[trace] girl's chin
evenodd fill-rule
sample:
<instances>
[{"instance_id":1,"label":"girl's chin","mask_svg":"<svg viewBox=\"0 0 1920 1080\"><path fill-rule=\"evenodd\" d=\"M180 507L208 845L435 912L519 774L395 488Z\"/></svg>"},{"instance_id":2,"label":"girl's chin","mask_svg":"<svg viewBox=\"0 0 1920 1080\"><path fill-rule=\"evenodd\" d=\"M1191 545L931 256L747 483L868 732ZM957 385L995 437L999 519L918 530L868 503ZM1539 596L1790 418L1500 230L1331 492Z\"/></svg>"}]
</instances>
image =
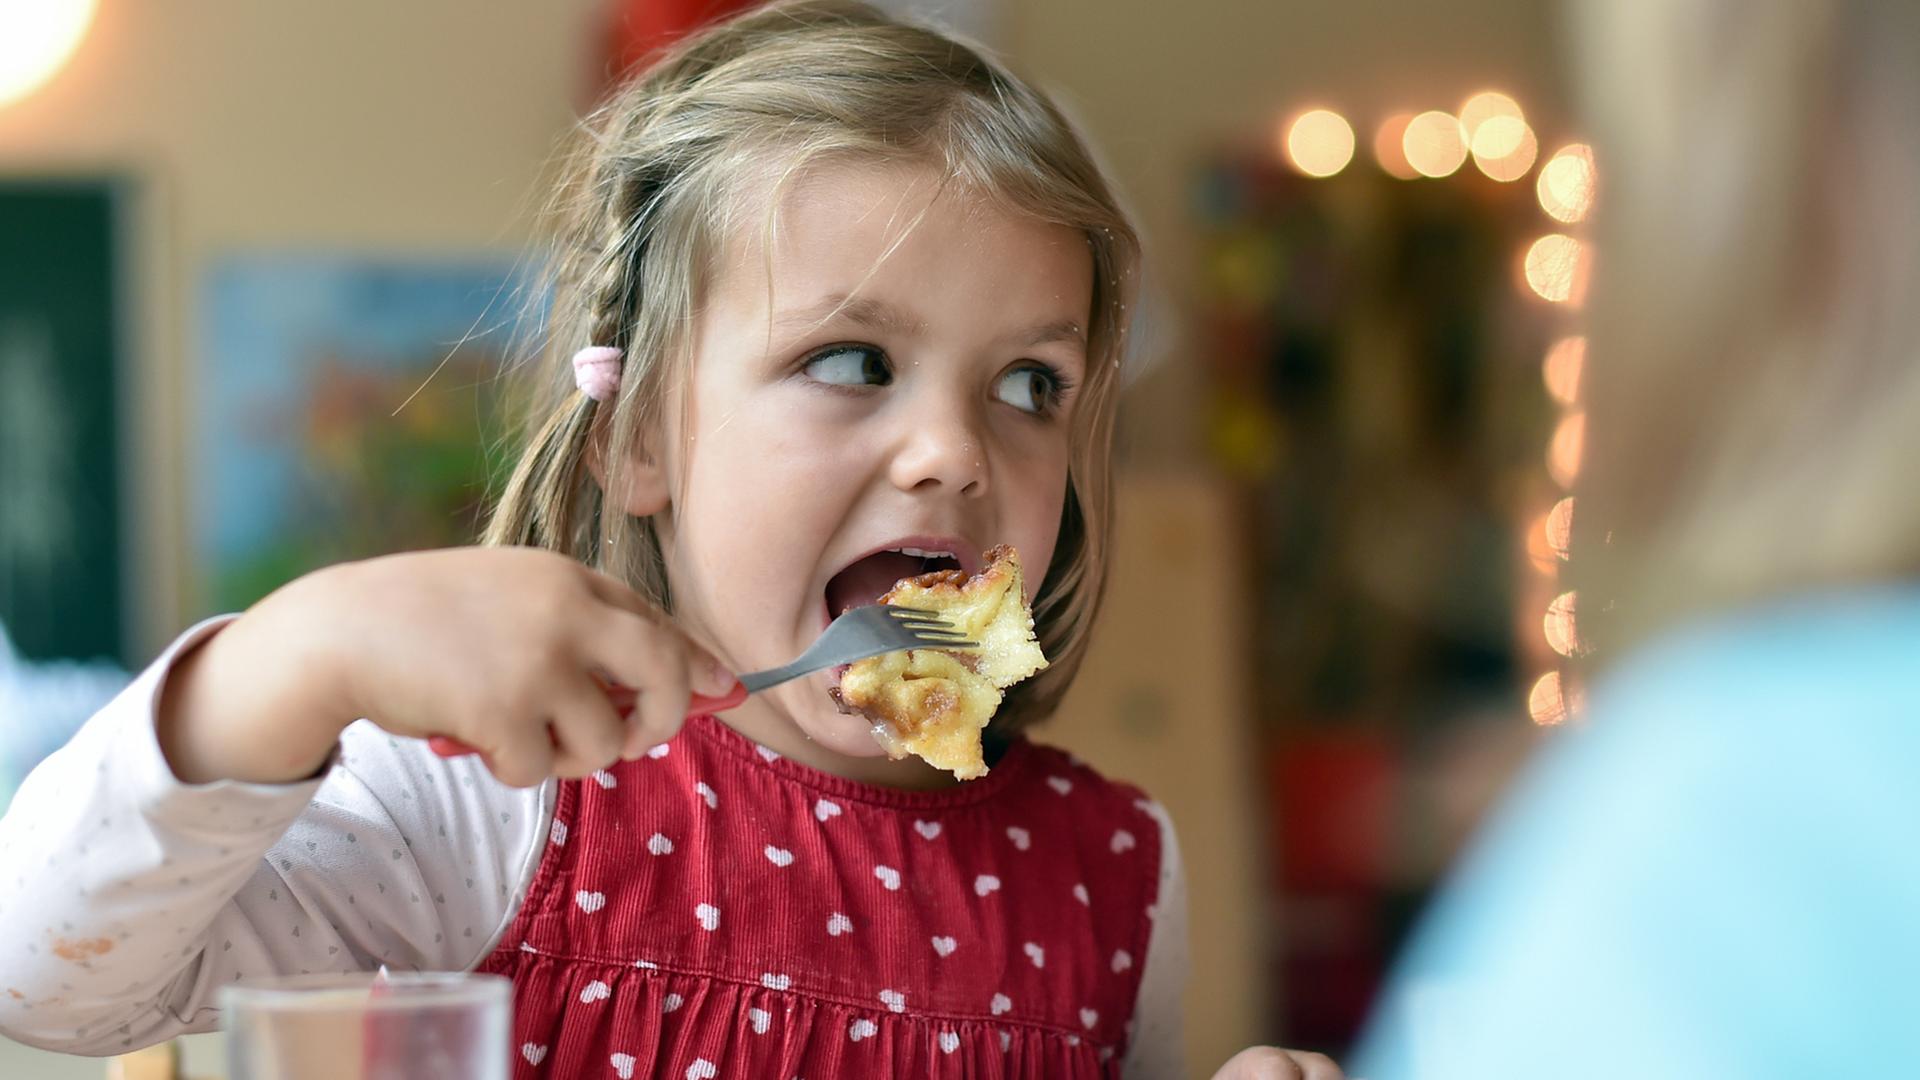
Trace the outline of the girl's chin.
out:
<instances>
[{"instance_id":1,"label":"girl's chin","mask_svg":"<svg viewBox=\"0 0 1920 1080\"><path fill-rule=\"evenodd\" d=\"M809 709L795 721L803 733L823 749L848 758L874 758L886 756L886 752L872 734L873 722L863 715L840 713L830 700L821 703L822 707Z\"/></svg>"}]
</instances>

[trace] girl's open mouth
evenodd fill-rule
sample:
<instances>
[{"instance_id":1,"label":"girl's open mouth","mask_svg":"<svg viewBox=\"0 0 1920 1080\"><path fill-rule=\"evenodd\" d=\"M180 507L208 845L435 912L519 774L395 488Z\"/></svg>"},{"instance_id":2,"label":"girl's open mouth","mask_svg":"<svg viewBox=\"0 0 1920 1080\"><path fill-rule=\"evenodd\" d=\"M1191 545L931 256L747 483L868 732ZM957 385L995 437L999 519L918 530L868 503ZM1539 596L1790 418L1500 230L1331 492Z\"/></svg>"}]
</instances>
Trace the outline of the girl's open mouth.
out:
<instances>
[{"instance_id":1,"label":"girl's open mouth","mask_svg":"<svg viewBox=\"0 0 1920 1080\"><path fill-rule=\"evenodd\" d=\"M942 570L964 570L963 562L955 555L910 547L877 552L859 559L832 577L826 585L824 600L828 621L853 608L874 603L902 579Z\"/></svg>"}]
</instances>

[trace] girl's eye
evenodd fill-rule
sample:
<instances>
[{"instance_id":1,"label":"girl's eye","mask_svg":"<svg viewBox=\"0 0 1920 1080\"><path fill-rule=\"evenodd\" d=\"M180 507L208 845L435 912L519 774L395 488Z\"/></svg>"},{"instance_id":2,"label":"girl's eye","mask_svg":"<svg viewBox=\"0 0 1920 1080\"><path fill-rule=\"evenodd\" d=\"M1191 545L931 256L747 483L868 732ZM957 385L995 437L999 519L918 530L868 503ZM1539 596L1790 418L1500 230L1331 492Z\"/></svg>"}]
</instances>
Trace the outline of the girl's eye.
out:
<instances>
[{"instance_id":1,"label":"girl's eye","mask_svg":"<svg viewBox=\"0 0 1920 1080\"><path fill-rule=\"evenodd\" d=\"M1047 413L1058 405L1064 389L1063 379L1048 367L1029 365L1013 369L1002 376L996 388L996 395L1004 402L1022 411L1038 415Z\"/></svg>"},{"instance_id":2,"label":"girl's eye","mask_svg":"<svg viewBox=\"0 0 1920 1080\"><path fill-rule=\"evenodd\" d=\"M844 386L886 386L892 381L892 374L883 353L876 349L864 346L837 346L817 355L806 363L804 370L808 377L825 384Z\"/></svg>"}]
</instances>

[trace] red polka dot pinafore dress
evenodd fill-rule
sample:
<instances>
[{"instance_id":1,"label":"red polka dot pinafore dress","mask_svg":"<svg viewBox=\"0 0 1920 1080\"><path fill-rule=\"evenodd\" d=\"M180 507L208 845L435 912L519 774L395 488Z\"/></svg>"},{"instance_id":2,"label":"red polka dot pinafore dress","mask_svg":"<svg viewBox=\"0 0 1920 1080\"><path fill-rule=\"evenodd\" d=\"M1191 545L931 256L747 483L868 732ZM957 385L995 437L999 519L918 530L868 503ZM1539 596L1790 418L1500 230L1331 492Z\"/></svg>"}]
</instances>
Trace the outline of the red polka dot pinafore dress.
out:
<instances>
[{"instance_id":1,"label":"red polka dot pinafore dress","mask_svg":"<svg viewBox=\"0 0 1920 1080\"><path fill-rule=\"evenodd\" d=\"M1113 1077L1119 1074L1147 948L1160 859L1160 828L1138 791L1106 780L1057 751L1015 739L985 778L939 791L903 791L847 781L788 761L706 716L644 758L560 787L549 843L522 910L480 970L508 975L515 983L514 1058L517 1077L828 1078L847 1077Z\"/></svg>"}]
</instances>

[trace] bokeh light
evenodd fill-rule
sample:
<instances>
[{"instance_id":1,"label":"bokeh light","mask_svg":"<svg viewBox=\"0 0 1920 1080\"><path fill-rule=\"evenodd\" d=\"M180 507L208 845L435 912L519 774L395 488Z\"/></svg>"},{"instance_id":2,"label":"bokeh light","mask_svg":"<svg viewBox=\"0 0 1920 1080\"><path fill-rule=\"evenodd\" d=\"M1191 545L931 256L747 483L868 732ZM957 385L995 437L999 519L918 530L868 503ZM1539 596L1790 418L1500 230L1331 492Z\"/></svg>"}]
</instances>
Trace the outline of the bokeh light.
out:
<instances>
[{"instance_id":1,"label":"bokeh light","mask_svg":"<svg viewBox=\"0 0 1920 1080\"><path fill-rule=\"evenodd\" d=\"M1543 726L1558 726L1576 718L1579 710L1580 697L1577 691L1567 686L1559 672L1553 671L1544 674L1535 682L1529 694L1529 713L1534 723Z\"/></svg>"},{"instance_id":2,"label":"bokeh light","mask_svg":"<svg viewBox=\"0 0 1920 1080\"><path fill-rule=\"evenodd\" d=\"M1584 296L1587 272L1587 256L1583 246L1578 240L1563 234L1549 234L1538 239L1529 246L1523 258L1523 272L1527 285L1536 295L1551 302L1577 305Z\"/></svg>"},{"instance_id":3,"label":"bokeh light","mask_svg":"<svg viewBox=\"0 0 1920 1080\"><path fill-rule=\"evenodd\" d=\"M1584 219L1592 208L1596 178L1596 172L1591 148L1585 144L1575 143L1556 151L1541 168L1536 185L1536 190L1541 207L1550 216L1564 223L1575 223Z\"/></svg>"},{"instance_id":4,"label":"bokeh light","mask_svg":"<svg viewBox=\"0 0 1920 1080\"><path fill-rule=\"evenodd\" d=\"M1570 591L1561 594L1552 601L1543 620L1543 630L1547 643L1556 653L1570 658L1579 654L1581 650L1576 624L1577 592Z\"/></svg>"},{"instance_id":5,"label":"bokeh light","mask_svg":"<svg viewBox=\"0 0 1920 1080\"><path fill-rule=\"evenodd\" d=\"M1571 489L1578 477L1581 466L1584 448L1584 413L1572 413L1561 420L1552 437L1547 454L1548 471L1554 482L1564 489Z\"/></svg>"},{"instance_id":6,"label":"bokeh light","mask_svg":"<svg viewBox=\"0 0 1920 1080\"><path fill-rule=\"evenodd\" d=\"M1340 114L1324 109L1314 109L1301 114L1287 126L1285 145L1287 159L1299 171L1309 176L1323 178L1337 174L1352 160L1355 146L1355 136L1351 126Z\"/></svg>"},{"instance_id":7,"label":"bokeh light","mask_svg":"<svg viewBox=\"0 0 1920 1080\"><path fill-rule=\"evenodd\" d=\"M1407 127L1415 116L1409 112L1400 112L1392 115L1382 122L1377 129L1372 143L1373 153L1380 168L1394 178L1405 180L1415 179L1420 175L1409 163L1404 143Z\"/></svg>"},{"instance_id":8,"label":"bokeh light","mask_svg":"<svg viewBox=\"0 0 1920 1080\"><path fill-rule=\"evenodd\" d=\"M1525 122L1524 114L1519 105L1511 96L1497 91L1488 90L1471 95L1462 105L1457 116L1466 139L1470 144L1485 123L1495 119L1507 119Z\"/></svg>"},{"instance_id":9,"label":"bokeh light","mask_svg":"<svg viewBox=\"0 0 1920 1080\"><path fill-rule=\"evenodd\" d=\"M1458 119L1453 115L1439 111L1429 111L1416 116L1409 122L1403 137L1403 149L1409 165L1421 175L1436 178L1447 176L1458 170L1465 160L1468 152L1464 132Z\"/></svg>"},{"instance_id":10,"label":"bokeh light","mask_svg":"<svg viewBox=\"0 0 1920 1080\"><path fill-rule=\"evenodd\" d=\"M1561 405L1572 406L1577 404L1584 367L1587 339L1579 334L1561 339L1550 348L1543 363L1543 380L1550 395Z\"/></svg>"},{"instance_id":11,"label":"bokeh light","mask_svg":"<svg viewBox=\"0 0 1920 1080\"><path fill-rule=\"evenodd\" d=\"M1542 533L1547 547L1559 560L1566 560L1569 556L1574 498L1570 495L1558 501L1545 516Z\"/></svg>"},{"instance_id":12,"label":"bokeh light","mask_svg":"<svg viewBox=\"0 0 1920 1080\"><path fill-rule=\"evenodd\" d=\"M1534 132L1523 120L1503 116L1490 119L1481 125L1471 137L1470 146L1475 163L1482 173L1499 182L1511 182L1524 177L1532 168L1537 158L1538 144Z\"/></svg>"},{"instance_id":13,"label":"bokeh light","mask_svg":"<svg viewBox=\"0 0 1920 1080\"><path fill-rule=\"evenodd\" d=\"M95 15L96 0L31 0L31 2L0 2L0 107L26 96L50 79L71 58Z\"/></svg>"},{"instance_id":14,"label":"bokeh light","mask_svg":"<svg viewBox=\"0 0 1920 1080\"><path fill-rule=\"evenodd\" d=\"M1547 514L1541 514L1532 521L1525 534L1525 546L1529 561L1535 570L1544 575L1554 575L1559 567L1560 559L1549 543L1547 538L1548 518Z\"/></svg>"}]
</instances>

